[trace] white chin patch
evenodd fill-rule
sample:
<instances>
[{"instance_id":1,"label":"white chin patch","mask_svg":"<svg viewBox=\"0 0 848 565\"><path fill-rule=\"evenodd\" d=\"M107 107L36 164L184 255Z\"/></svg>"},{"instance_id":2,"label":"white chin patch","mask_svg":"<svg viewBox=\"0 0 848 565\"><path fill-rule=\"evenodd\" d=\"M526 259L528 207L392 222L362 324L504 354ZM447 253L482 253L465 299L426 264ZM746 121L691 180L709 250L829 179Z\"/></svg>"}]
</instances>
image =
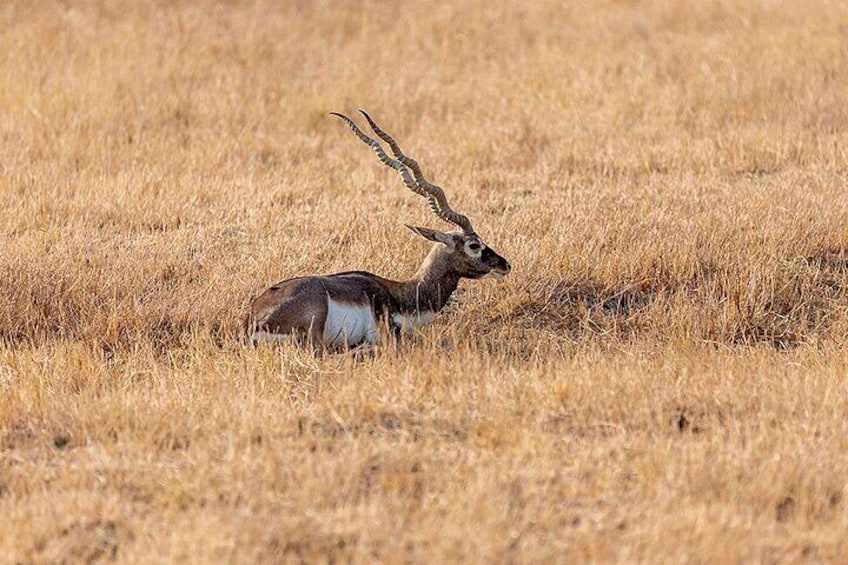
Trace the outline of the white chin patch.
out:
<instances>
[{"instance_id":1,"label":"white chin patch","mask_svg":"<svg viewBox=\"0 0 848 565\"><path fill-rule=\"evenodd\" d=\"M506 274L506 273L494 271L489 272L481 278L486 279L490 279L501 280L505 278Z\"/></svg>"}]
</instances>

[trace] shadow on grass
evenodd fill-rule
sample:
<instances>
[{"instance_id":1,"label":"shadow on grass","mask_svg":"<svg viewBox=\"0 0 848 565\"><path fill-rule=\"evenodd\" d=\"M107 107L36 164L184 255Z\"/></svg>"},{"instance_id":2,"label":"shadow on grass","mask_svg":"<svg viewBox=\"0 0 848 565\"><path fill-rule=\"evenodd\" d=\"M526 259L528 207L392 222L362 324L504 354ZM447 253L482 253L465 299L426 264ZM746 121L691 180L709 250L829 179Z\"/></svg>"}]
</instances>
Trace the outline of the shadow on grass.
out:
<instances>
[{"instance_id":1,"label":"shadow on grass","mask_svg":"<svg viewBox=\"0 0 848 565\"><path fill-rule=\"evenodd\" d=\"M592 339L614 339L620 341L643 337L664 341L682 337L725 346L765 345L781 350L818 343L830 335L837 322L848 322L848 251L840 249L826 249L813 255L788 259L776 258L768 270L762 272L725 269L715 266L706 266L685 279L659 275L649 282L625 280L610 285L590 280L572 282L561 279L531 279L523 291L526 297L512 305L510 312L501 318L509 325L528 330L539 330L563 336L577 342Z\"/></svg>"}]
</instances>

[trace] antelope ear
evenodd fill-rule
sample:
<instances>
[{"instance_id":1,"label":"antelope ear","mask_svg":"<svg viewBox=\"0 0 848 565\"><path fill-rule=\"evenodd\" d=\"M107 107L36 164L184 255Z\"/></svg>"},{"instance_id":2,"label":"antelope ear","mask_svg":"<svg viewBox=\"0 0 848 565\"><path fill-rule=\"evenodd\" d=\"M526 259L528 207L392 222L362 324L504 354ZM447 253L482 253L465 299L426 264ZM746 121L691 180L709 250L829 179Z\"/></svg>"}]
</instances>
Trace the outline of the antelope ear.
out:
<instances>
[{"instance_id":1,"label":"antelope ear","mask_svg":"<svg viewBox=\"0 0 848 565\"><path fill-rule=\"evenodd\" d=\"M426 239L437 243L441 243L447 246L451 249L455 248L454 240L450 235L430 228L413 226L407 224L403 224L409 229L418 235Z\"/></svg>"}]
</instances>

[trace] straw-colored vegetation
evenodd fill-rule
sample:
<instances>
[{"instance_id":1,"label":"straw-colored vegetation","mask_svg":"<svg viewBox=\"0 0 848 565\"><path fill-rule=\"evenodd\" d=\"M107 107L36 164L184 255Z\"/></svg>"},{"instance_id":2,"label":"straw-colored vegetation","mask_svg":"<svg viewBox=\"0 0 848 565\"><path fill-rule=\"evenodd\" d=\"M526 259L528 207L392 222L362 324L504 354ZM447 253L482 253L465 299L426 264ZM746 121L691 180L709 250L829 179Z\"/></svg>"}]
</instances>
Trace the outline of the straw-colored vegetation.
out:
<instances>
[{"instance_id":1,"label":"straw-colored vegetation","mask_svg":"<svg viewBox=\"0 0 848 565\"><path fill-rule=\"evenodd\" d=\"M772 1L519 2L475 1L455 3L307 2L2 2L0 19L0 560L240 561L317 560L406 561L844 561L848 555L848 136L848 9L844 2ZM327 111L350 112L368 108L515 268L506 281L465 282L454 304L416 338L366 357L247 347L241 326L250 298L277 279L360 268L398 279L413 272L428 248L401 223L445 227Z\"/></svg>"}]
</instances>

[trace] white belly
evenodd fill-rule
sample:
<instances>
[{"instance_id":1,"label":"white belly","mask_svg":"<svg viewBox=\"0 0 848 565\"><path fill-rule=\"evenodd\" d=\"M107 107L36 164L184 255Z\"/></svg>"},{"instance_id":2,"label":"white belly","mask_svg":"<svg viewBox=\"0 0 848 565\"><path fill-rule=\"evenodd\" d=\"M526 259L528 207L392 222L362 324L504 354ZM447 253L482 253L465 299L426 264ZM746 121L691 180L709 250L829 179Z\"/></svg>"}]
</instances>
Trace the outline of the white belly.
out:
<instances>
[{"instance_id":1,"label":"white belly","mask_svg":"<svg viewBox=\"0 0 848 565\"><path fill-rule=\"evenodd\" d=\"M434 312L428 311L422 311L420 312L407 314L397 313L392 315L392 321L396 327L405 332L409 332L428 324L433 321L436 315Z\"/></svg>"},{"instance_id":2,"label":"white belly","mask_svg":"<svg viewBox=\"0 0 848 565\"><path fill-rule=\"evenodd\" d=\"M252 336L252 341L256 346L265 345L270 345L286 343L290 340L290 335L285 334L274 333L256 330Z\"/></svg>"},{"instance_id":3,"label":"white belly","mask_svg":"<svg viewBox=\"0 0 848 565\"><path fill-rule=\"evenodd\" d=\"M363 342L376 343L379 339L379 334L373 310L369 304L353 304L335 301L328 297L328 311L323 334L323 341L329 345L357 345Z\"/></svg>"}]
</instances>

